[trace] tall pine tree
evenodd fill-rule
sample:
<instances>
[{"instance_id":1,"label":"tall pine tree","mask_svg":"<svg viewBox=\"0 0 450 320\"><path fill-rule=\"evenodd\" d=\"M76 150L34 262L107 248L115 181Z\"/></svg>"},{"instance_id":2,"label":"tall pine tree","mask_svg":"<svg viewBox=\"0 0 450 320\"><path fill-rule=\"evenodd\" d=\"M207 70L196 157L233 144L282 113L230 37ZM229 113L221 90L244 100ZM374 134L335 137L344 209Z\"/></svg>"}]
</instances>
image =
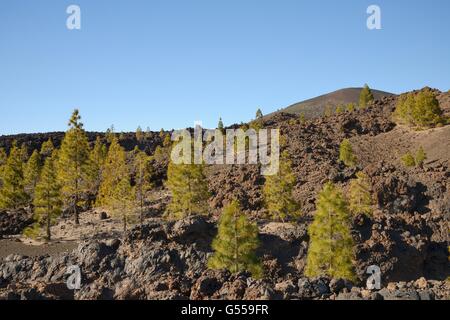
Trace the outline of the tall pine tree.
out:
<instances>
[{"instance_id":1,"label":"tall pine tree","mask_svg":"<svg viewBox=\"0 0 450 320\"><path fill-rule=\"evenodd\" d=\"M325 276L329 276L333 278L341 278L351 280L355 279L352 263L354 257L353 248L353 241L350 228L350 217L347 204L339 188L328 182L319 194L316 204L316 210L313 221L308 230L310 241L307 257L307 263L305 273L308 277Z\"/></svg>"},{"instance_id":2,"label":"tall pine tree","mask_svg":"<svg viewBox=\"0 0 450 320\"><path fill-rule=\"evenodd\" d=\"M203 165L197 164L175 164L170 161L168 168L166 185L171 193L171 200L166 211L166 215L170 218L178 219L195 214L208 214L208 200L210 195L208 189L206 178L203 172Z\"/></svg>"},{"instance_id":3,"label":"tall pine tree","mask_svg":"<svg viewBox=\"0 0 450 320\"><path fill-rule=\"evenodd\" d=\"M44 142L41 146L40 154L44 159L52 155L52 154L55 149L54 145L50 137L46 142Z\"/></svg>"},{"instance_id":4,"label":"tall pine tree","mask_svg":"<svg viewBox=\"0 0 450 320\"><path fill-rule=\"evenodd\" d=\"M108 151L104 166L101 185L100 186L97 201L97 206L103 207L111 212L113 216L122 220L124 231L126 231L129 224L134 221L135 212L134 205L134 196L130 181L130 171L127 165L125 150L120 146L117 137L114 136Z\"/></svg>"},{"instance_id":5,"label":"tall pine tree","mask_svg":"<svg viewBox=\"0 0 450 320\"><path fill-rule=\"evenodd\" d=\"M0 208L7 209L16 209L27 204L28 198L24 185L24 170L23 155L20 148L19 149L14 141L8 158L3 168L3 184L0 190Z\"/></svg>"},{"instance_id":6,"label":"tall pine tree","mask_svg":"<svg viewBox=\"0 0 450 320\"><path fill-rule=\"evenodd\" d=\"M145 152L141 151L136 147L134 154L134 160L135 186L135 195L136 199L139 209L139 213L141 228L143 224L144 218L144 207L146 199L146 195L148 191L152 188L151 178L152 172L151 168L150 159Z\"/></svg>"},{"instance_id":7,"label":"tall pine tree","mask_svg":"<svg viewBox=\"0 0 450 320\"><path fill-rule=\"evenodd\" d=\"M34 217L35 222L32 227L25 230L25 234L31 236L35 236L39 233L40 229L44 229L46 234L46 239L51 241L51 226L55 223L56 219L61 213L62 202L60 196L60 188L58 184L54 161L52 157L47 157L41 173L39 181L36 187L34 202Z\"/></svg>"},{"instance_id":8,"label":"tall pine tree","mask_svg":"<svg viewBox=\"0 0 450 320\"><path fill-rule=\"evenodd\" d=\"M263 273L262 265L256 255L256 251L260 244L258 237L258 227L254 224L248 221L247 217L242 213L238 201L233 201L223 209L219 222L218 229L218 233L212 244L214 252L208 262L208 267L212 269L226 269L234 273L243 271L247 271L251 273L253 277L258 278L262 277Z\"/></svg>"},{"instance_id":9,"label":"tall pine tree","mask_svg":"<svg viewBox=\"0 0 450 320\"><path fill-rule=\"evenodd\" d=\"M89 190L91 195L97 197L101 182L102 178L102 173L107 153L107 148L105 144L101 140L100 136L97 136L94 146L90 153L89 158Z\"/></svg>"},{"instance_id":10,"label":"tall pine tree","mask_svg":"<svg viewBox=\"0 0 450 320\"><path fill-rule=\"evenodd\" d=\"M372 207L371 187L368 176L362 172L358 172L356 175L356 179L351 180L350 184L349 197L349 207L350 211L354 214L360 214L371 215L372 211L371 205Z\"/></svg>"},{"instance_id":11,"label":"tall pine tree","mask_svg":"<svg viewBox=\"0 0 450 320\"><path fill-rule=\"evenodd\" d=\"M34 150L25 167L24 172L24 186L27 193L31 202L34 200L34 195L37 184L39 179L41 167L40 156L37 150Z\"/></svg>"},{"instance_id":12,"label":"tall pine tree","mask_svg":"<svg viewBox=\"0 0 450 320\"><path fill-rule=\"evenodd\" d=\"M359 102L359 106L361 109L366 108L368 104L374 100L374 97L371 91L371 90L367 84L365 84L365 85L361 91L360 93Z\"/></svg>"},{"instance_id":13,"label":"tall pine tree","mask_svg":"<svg viewBox=\"0 0 450 320\"><path fill-rule=\"evenodd\" d=\"M73 113L69 122L69 129L66 133L62 143L60 151L58 154L58 180L61 186L61 193L64 204L67 208L71 209L74 215L75 224L79 225L79 211L78 207L83 204L88 186L89 155L90 151L87 137L83 128L83 124L77 108Z\"/></svg>"},{"instance_id":14,"label":"tall pine tree","mask_svg":"<svg viewBox=\"0 0 450 320\"><path fill-rule=\"evenodd\" d=\"M356 165L357 159L353 152L353 149L351 144L349 140L345 139L341 142L339 150L340 153L339 156L339 160L343 162L346 166L351 167L357 166Z\"/></svg>"},{"instance_id":15,"label":"tall pine tree","mask_svg":"<svg viewBox=\"0 0 450 320\"><path fill-rule=\"evenodd\" d=\"M293 198L293 194L292 194L296 181L295 175L292 171L291 162L289 159L288 153L284 151L280 159L280 166L277 174L266 177L266 181L263 189L266 207L274 219L280 219L284 222L286 218L290 218L298 216L299 205Z\"/></svg>"}]
</instances>

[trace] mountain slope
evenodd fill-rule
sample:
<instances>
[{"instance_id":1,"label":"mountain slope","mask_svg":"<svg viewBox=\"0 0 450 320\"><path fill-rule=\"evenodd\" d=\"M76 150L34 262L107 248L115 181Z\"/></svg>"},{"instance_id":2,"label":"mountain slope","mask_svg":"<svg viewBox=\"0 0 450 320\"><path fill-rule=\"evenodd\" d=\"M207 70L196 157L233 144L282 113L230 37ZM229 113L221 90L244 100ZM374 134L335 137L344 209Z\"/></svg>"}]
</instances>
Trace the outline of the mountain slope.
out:
<instances>
[{"instance_id":1,"label":"mountain slope","mask_svg":"<svg viewBox=\"0 0 450 320\"><path fill-rule=\"evenodd\" d=\"M330 106L334 109L341 104L345 104L354 103L358 104L360 92L363 88L345 88L326 94L294 104L278 111L278 112L282 112L294 114L299 114L304 113L306 119L311 119L316 118L324 113L326 106ZM393 96L396 94L377 90L372 90L375 99L380 99L384 96Z\"/></svg>"}]
</instances>

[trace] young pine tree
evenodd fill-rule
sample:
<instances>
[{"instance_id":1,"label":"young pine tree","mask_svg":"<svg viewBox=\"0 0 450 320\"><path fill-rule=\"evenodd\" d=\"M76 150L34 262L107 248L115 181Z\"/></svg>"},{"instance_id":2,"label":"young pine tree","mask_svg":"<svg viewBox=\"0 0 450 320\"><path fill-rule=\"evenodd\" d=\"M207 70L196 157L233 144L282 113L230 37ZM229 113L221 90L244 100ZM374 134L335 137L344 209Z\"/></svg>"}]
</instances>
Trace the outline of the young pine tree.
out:
<instances>
[{"instance_id":1,"label":"young pine tree","mask_svg":"<svg viewBox=\"0 0 450 320\"><path fill-rule=\"evenodd\" d=\"M224 129L224 125L222 119L223 118L219 118L219 120L217 128L219 130L220 130L223 134L225 130Z\"/></svg>"},{"instance_id":2,"label":"young pine tree","mask_svg":"<svg viewBox=\"0 0 450 320\"><path fill-rule=\"evenodd\" d=\"M152 189L151 176L151 168L150 159L145 152L140 151L139 149L135 149L134 155L134 159L135 183L135 196L139 209L139 216L141 228L143 224L144 218L144 208L146 197L147 192Z\"/></svg>"},{"instance_id":3,"label":"young pine tree","mask_svg":"<svg viewBox=\"0 0 450 320\"><path fill-rule=\"evenodd\" d=\"M350 218L347 204L340 190L330 182L328 182L318 196L316 207L317 207L313 222L309 227L310 242L307 257L307 263L305 273L308 277L324 276L326 275L335 278L341 278L351 280L355 279L352 263L354 257L353 250L353 241L350 229Z\"/></svg>"},{"instance_id":4,"label":"young pine tree","mask_svg":"<svg viewBox=\"0 0 450 320\"><path fill-rule=\"evenodd\" d=\"M371 91L371 90L367 84L365 84L365 85L361 91L359 99L359 106L361 109L366 108L369 103L374 100L374 97Z\"/></svg>"},{"instance_id":5,"label":"young pine tree","mask_svg":"<svg viewBox=\"0 0 450 320\"><path fill-rule=\"evenodd\" d=\"M58 154L58 181L61 186L61 194L64 205L72 210L74 214L75 224L79 225L79 212L78 208L83 202L83 197L86 193L88 186L89 160L89 155L90 151L87 137L83 128L83 124L80 122L81 118L77 109L73 113L69 123L69 129L66 133L62 143L61 148Z\"/></svg>"},{"instance_id":6,"label":"young pine tree","mask_svg":"<svg viewBox=\"0 0 450 320\"><path fill-rule=\"evenodd\" d=\"M96 197L98 193L102 178L102 173L107 153L107 148L105 144L104 144L99 136L97 136L96 141L93 148L90 153L89 158L89 189L91 194Z\"/></svg>"},{"instance_id":7,"label":"young pine tree","mask_svg":"<svg viewBox=\"0 0 450 320\"><path fill-rule=\"evenodd\" d=\"M129 224L134 221L134 216L135 214L133 202L134 201L133 192L130 182L130 174L128 166L127 166L125 150L119 145L117 137L113 137L105 162L103 172L102 179L97 200L97 206L103 207L111 212L113 216L122 220L124 231L126 231Z\"/></svg>"},{"instance_id":8,"label":"young pine tree","mask_svg":"<svg viewBox=\"0 0 450 320\"><path fill-rule=\"evenodd\" d=\"M339 150L340 151L339 160L343 162L346 166L351 167L352 167L356 166L357 159L353 152L353 149L351 144L349 140L345 139L341 142Z\"/></svg>"},{"instance_id":9,"label":"young pine tree","mask_svg":"<svg viewBox=\"0 0 450 320\"><path fill-rule=\"evenodd\" d=\"M178 219L195 214L208 214L208 200L210 195L208 189L206 178L203 172L203 165L198 164L175 164L171 161L168 166L166 187L170 190L172 197L165 214L170 218Z\"/></svg>"},{"instance_id":10,"label":"young pine tree","mask_svg":"<svg viewBox=\"0 0 450 320\"><path fill-rule=\"evenodd\" d=\"M427 156L422 146L420 146L416 154L415 160L415 164L420 167L422 167L424 162L427 158Z\"/></svg>"},{"instance_id":11,"label":"young pine tree","mask_svg":"<svg viewBox=\"0 0 450 320\"><path fill-rule=\"evenodd\" d=\"M349 196L349 208L352 213L356 215L361 213L369 216L372 212L372 207L371 187L368 176L362 172L359 172L356 174L357 178L350 181L350 185Z\"/></svg>"},{"instance_id":12,"label":"young pine tree","mask_svg":"<svg viewBox=\"0 0 450 320\"><path fill-rule=\"evenodd\" d=\"M26 165L24 169L24 184L25 190L31 202L33 202L34 198L35 189L37 185L39 179L41 167L40 161L40 156L36 149L34 150Z\"/></svg>"},{"instance_id":13,"label":"young pine tree","mask_svg":"<svg viewBox=\"0 0 450 320\"><path fill-rule=\"evenodd\" d=\"M55 149L55 148L51 139L50 137L49 140L43 143L41 147L40 154L43 159L44 159L52 155L52 154Z\"/></svg>"},{"instance_id":14,"label":"young pine tree","mask_svg":"<svg viewBox=\"0 0 450 320\"><path fill-rule=\"evenodd\" d=\"M145 137L144 133L141 127L139 125L136 131L136 138L139 143L143 141Z\"/></svg>"},{"instance_id":15,"label":"young pine tree","mask_svg":"<svg viewBox=\"0 0 450 320\"><path fill-rule=\"evenodd\" d=\"M258 227L254 224L248 221L247 217L241 212L238 201L234 201L225 207L220 218L218 228L218 233L212 244L214 252L208 262L208 267L212 269L226 269L234 273L243 271L247 271L251 273L253 277L258 278L262 277L263 271L261 264L256 255L256 251L260 243L258 237Z\"/></svg>"},{"instance_id":16,"label":"young pine tree","mask_svg":"<svg viewBox=\"0 0 450 320\"><path fill-rule=\"evenodd\" d=\"M256 118L257 120L263 118L263 114L261 110L261 109L258 108L256 112Z\"/></svg>"},{"instance_id":17,"label":"young pine tree","mask_svg":"<svg viewBox=\"0 0 450 320\"><path fill-rule=\"evenodd\" d=\"M292 192L296 182L296 178L292 171L291 163L286 150L282 155L280 161L280 167L276 175L267 176L263 189L265 202L267 208L273 219L280 219L284 222L286 218L296 217L298 214L299 207L297 203L293 198Z\"/></svg>"},{"instance_id":18,"label":"young pine tree","mask_svg":"<svg viewBox=\"0 0 450 320\"><path fill-rule=\"evenodd\" d=\"M403 164L407 167L414 167L416 164L414 156L408 151L406 154L401 157L401 160Z\"/></svg>"},{"instance_id":19,"label":"young pine tree","mask_svg":"<svg viewBox=\"0 0 450 320\"><path fill-rule=\"evenodd\" d=\"M16 209L27 204L28 198L24 185L24 165L21 151L14 141L8 158L3 168L2 176L3 182L0 191L0 208L7 209Z\"/></svg>"},{"instance_id":20,"label":"young pine tree","mask_svg":"<svg viewBox=\"0 0 450 320\"><path fill-rule=\"evenodd\" d=\"M46 240L51 240L51 226L55 223L56 219L61 213L62 202L60 196L60 189L58 184L54 161L52 157L47 157L41 173L39 181L36 187L34 202L34 217L35 223L32 227L25 230L25 234L31 236L35 236L41 228L45 228L46 236Z\"/></svg>"}]
</instances>

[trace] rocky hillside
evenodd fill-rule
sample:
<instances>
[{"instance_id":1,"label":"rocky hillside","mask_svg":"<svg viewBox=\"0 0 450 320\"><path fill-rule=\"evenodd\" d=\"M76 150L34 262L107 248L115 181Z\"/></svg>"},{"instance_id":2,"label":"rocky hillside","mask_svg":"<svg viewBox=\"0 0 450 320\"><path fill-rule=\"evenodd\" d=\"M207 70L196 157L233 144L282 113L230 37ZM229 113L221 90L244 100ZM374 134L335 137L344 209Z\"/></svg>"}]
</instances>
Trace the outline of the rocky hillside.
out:
<instances>
[{"instance_id":1,"label":"rocky hillside","mask_svg":"<svg viewBox=\"0 0 450 320\"><path fill-rule=\"evenodd\" d=\"M278 112L268 115L269 117L281 112L299 115L303 113L306 119L310 119L317 118L323 115L326 107L328 106L335 110L338 105L346 105L352 103L357 105L359 102L359 96L362 88L345 88L326 94L294 104L278 111ZM371 90L375 99L381 99L384 97L394 96L394 94L378 90Z\"/></svg>"},{"instance_id":2,"label":"rocky hillside","mask_svg":"<svg viewBox=\"0 0 450 320\"><path fill-rule=\"evenodd\" d=\"M176 222L168 222L160 219L168 199L167 191L160 187L149 208L147 223L142 233L137 227L123 236L105 234L103 239L85 239L77 242L77 249L46 255L28 257L18 254L12 254L0 259L0 298L12 299L64 298L73 299L279 299L450 299L448 243L450 209L450 126L418 131L393 123L392 116L398 96L386 96L376 101L366 109L313 119L302 123L296 114L280 113L265 120L265 127L278 127L287 139L283 148L290 154L297 182L294 192L295 199L302 205L302 216L295 224L268 222L263 208L262 189L264 177L260 175L258 166L211 166L207 168L207 175L212 196L210 202L212 214L210 218L192 217ZM353 284L340 280L322 278L308 279L303 275L308 247L307 228L314 214L316 195L326 181L330 180L345 189L358 170L364 171L371 179L375 203L373 217L354 216L352 233L356 243L356 267L359 280ZM246 273L232 275L227 272L208 271L205 263L211 252L211 241L216 232L216 220L223 205L233 198L238 198L248 216L258 222L262 245L259 253L266 270L266 278L256 281ZM354 147L358 162L357 168L346 168L338 161L340 141L347 137ZM66 266L77 263L83 272L82 289L75 292L68 290L65 285ZM381 266L383 289L372 292L365 290L366 268L374 264ZM409 151L415 152L421 145L428 155L423 167L407 168L402 165L400 157ZM13 234L27 223L27 215L23 214L18 218L0 220L0 228ZM450 93L436 92L442 109L450 116ZM156 137L145 142L143 146L151 153L161 141ZM160 157L154 162L163 174L167 165L167 157ZM43 135L39 142L28 137L29 145L37 146L49 137ZM154 176L161 187L164 174ZM127 148L131 150L133 146L131 133ZM2 138L0 145L7 145Z\"/></svg>"}]
</instances>

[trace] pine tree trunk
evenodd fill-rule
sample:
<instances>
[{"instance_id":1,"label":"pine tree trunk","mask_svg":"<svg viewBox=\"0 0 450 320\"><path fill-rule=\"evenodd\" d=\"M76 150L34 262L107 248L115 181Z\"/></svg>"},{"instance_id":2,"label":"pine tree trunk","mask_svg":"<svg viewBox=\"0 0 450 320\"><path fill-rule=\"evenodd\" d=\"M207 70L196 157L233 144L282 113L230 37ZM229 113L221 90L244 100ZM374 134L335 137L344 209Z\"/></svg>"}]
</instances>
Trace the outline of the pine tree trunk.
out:
<instances>
[{"instance_id":1,"label":"pine tree trunk","mask_svg":"<svg viewBox=\"0 0 450 320\"><path fill-rule=\"evenodd\" d=\"M50 226L50 222L51 214L50 212L51 208L49 201L50 203L50 196L48 192L47 193L47 223L46 227L47 239L49 242L51 239Z\"/></svg>"}]
</instances>

